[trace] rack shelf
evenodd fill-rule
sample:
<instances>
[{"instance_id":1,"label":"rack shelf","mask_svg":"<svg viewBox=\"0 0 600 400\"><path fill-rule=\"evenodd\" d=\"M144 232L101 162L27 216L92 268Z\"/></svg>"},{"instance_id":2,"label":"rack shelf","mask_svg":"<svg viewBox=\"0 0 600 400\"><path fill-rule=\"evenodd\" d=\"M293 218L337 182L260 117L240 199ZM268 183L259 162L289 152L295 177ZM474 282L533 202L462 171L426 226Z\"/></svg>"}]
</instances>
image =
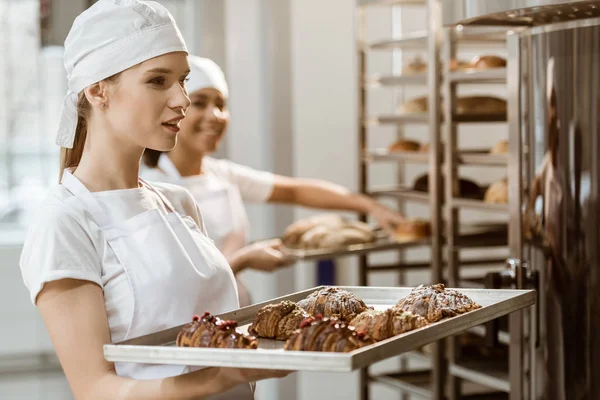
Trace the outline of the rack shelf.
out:
<instances>
[{"instance_id":1,"label":"rack shelf","mask_svg":"<svg viewBox=\"0 0 600 400\"><path fill-rule=\"evenodd\" d=\"M371 87L382 87L405 86L410 85L421 86L427 84L427 76L423 73L418 74L412 74L390 75L375 75L365 78L365 85Z\"/></svg>"},{"instance_id":2,"label":"rack shelf","mask_svg":"<svg viewBox=\"0 0 600 400\"><path fill-rule=\"evenodd\" d=\"M487 203L482 200L478 200L462 198L452 198L450 202L450 206L454 208L467 208L479 210L484 211L488 211L502 213L508 213L508 204L501 204Z\"/></svg>"},{"instance_id":3,"label":"rack shelf","mask_svg":"<svg viewBox=\"0 0 600 400\"><path fill-rule=\"evenodd\" d=\"M448 73L448 79L452 82L456 83L489 84L506 84L506 68L493 68L495 69L477 70L456 71Z\"/></svg>"},{"instance_id":4,"label":"rack shelf","mask_svg":"<svg viewBox=\"0 0 600 400\"><path fill-rule=\"evenodd\" d=\"M383 188L375 190L369 192L369 195L376 197L389 197L420 202L426 202L426 203L430 201L430 197L427 192L423 192L417 191L407 187L400 185L394 185L393 187L387 188Z\"/></svg>"},{"instance_id":5,"label":"rack shelf","mask_svg":"<svg viewBox=\"0 0 600 400\"><path fill-rule=\"evenodd\" d=\"M385 115L369 117L365 120L368 125L399 124L427 124L429 121L427 113L407 113L405 114L399 114Z\"/></svg>"},{"instance_id":6,"label":"rack shelf","mask_svg":"<svg viewBox=\"0 0 600 400\"><path fill-rule=\"evenodd\" d=\"M489 151L481 150L467 151L463 150L455 154L456 162L460 165L470 165L493 166L499 166L506 167L508 164L508 154L490 154Z\"/></svg>"},{"instance_id":7,"label":"rack shelf","mask_svg":"<svg viewBox=\"0 0 600 400\"><path fill-rule=\"evenodd\" d=\"M475 382L496 390L508 393L510 392L510 385L508 369L508 364L505 360L497 361L487 359L484 361L463 361L454 364L450 364L449 371L451 375L468 381Z\"/></svg>"},{"instance_id":8,"label":"rack shelf","mask_svg":"<svg viewBox=\"0 0 600 400\"><path fill-rule=\"evenodd\" d=\"M427 6L426 0L358 0L358 5L363 7L368 6L379 6L392 5L413 6Z\"/></svg>"},{"instance_id":9,"label":"rack shelf","mask_svg":"<svg viewBox=\"0 0 600 400\"><path fill-rule=\"evenodd\" d=\"M390 152L386 149L375 149L366 152L365 157L365 161L370 162L402 162L421 163L425 163L425 164L429 162L429 152Z\"/></svg>"}]
</instances>

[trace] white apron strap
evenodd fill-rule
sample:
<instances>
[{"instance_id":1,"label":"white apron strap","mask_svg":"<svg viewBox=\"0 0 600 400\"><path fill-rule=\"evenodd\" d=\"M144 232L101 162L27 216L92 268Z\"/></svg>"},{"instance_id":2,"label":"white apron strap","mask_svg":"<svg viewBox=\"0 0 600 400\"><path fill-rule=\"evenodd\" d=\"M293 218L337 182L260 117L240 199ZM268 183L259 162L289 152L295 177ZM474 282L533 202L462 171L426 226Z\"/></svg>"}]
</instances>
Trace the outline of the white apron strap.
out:
<instances>
[{"instance_id":1,"label":"white apron strap","mask_svg":"<svg viewBox=\"0 0 600 400\"><path fill-rule=\"evenodd\" d=\"M168 212L171 213L175 213L175 210L171 203L161 192L157 190L151 185L146 181L139 177L139 181L150 190L157 194L165 206Z\"/></svg>"},{"instance_id":2,"label":"white apron strap","mask_svg":"<svg viewBox=\"0 0 600 400\"><path fill-rule=\"evenodd\" d=\"M65 169L62 177L61 184L71 193L76 197L80 199L88 211L89 211L96 222L101 229L108 227L110 223L109 217L98 202L87 188L72 174L70 170Z\"/></svg>"}]
</instances>

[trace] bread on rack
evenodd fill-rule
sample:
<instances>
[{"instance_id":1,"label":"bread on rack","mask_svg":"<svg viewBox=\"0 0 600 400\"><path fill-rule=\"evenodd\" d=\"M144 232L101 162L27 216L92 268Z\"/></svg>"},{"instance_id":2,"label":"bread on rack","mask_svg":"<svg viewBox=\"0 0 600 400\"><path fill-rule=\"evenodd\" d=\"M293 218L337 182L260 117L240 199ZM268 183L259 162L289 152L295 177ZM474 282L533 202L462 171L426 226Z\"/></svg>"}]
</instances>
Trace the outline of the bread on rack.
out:
<instances>
[{"instance_id":1,"label":"bread on rack","mask_svg":"<svg viewBox=\"0 0 600 400\"><path fill-rule=\"evenodd\" d=\"M402 75L413 75L427 72L427 64L421 57L417 56L408 61L409 62L402 67Z\"/></svg>"},{"instance_id":2,"label":"bread on rack","mask_svg":"<svg viewBox=\"0 0 600 400\"><path fill-rule=\"evenodd\" d=\"M280 340L285 340L290 337L293 332L297 329L301 322L310 316L307 312L292 301L286 300L276 304L270 304L263 307L256 314L252 323L248 329L249 333L256 336L261 337Z\"/></svg>"},{"instance_id":3,"label":"bread on rack","mask_svg":"<svg viewBox=\"0 0 600 400\"><path fill-rule=\"evenodd\" d=\"M508 152L508 140L503 140L494 145L494 147L490 150L490 154L507 154Z\"/></svg>"},{"instance_id":4,"label":"bread on rack","mask_svg":"<svg viewBox=\"0 0 600 400\"><path fill-rule=\"evenodd\" d=\"M256 349L258 345L256 338L236 331L237 321L223 320L206 312L202 317L194 316L192 321L184 326L178 335L176 341L176 345L182 347L222 348Z\"/></svg>"},{"instance_id":5,"label":"bread on rack","mask_svg":"<svg viewBox=\"0 0 600 400\"><path fill-rule=\"evenodd\" d=\"M433 285L421 285L414 289L394 306L403 311L407 311L425 318L430 323L436 322L444 318L452 317L474 310L481 308L481 306L474 302L467 296L453 289L446 289L443 284L437 284Z\"/></svg>"},{"instance_id":6,"label":"bread on rack","mask_svg":"<svg viewBox=\"0 0 600 400\"><path fill-rule=\"evenodd\" d=\"M401 152L415 152L419 151L421 146L420 143L412 140L401 139L388 146L388 150L390 153Z\"/></svg>"},{"instance_id":7,"label":"bread on rack","mask_svg":"<svg viewBox=\"0 0 600 400\"><path fill-rule=\"evenodd\" d=\"M459 181L459 197L466 198L482 200L482 189L474 182L468 179L460 178ZM428 174L424 174L416 179L413 185L414 190L424 192L428 192L429 189ZM445 187L445 181L442 176L442 193L444 193Z\"/></svg>"},{"instance_id":8,"label":"bread on rack","mask_svg":"<svg viewBox=\"0 0 600 400\"><path fill-rule=\"evenodd\" d=\"M354 294L346 290L336 287L326 287L312 293L306 298L297 302L297 305L312 315L322 314L323 316L337 318L349 322L357 315L369 309L362 299L361 299Z\"/></svg>"},{"instance_id":9,"label":"bread on rack","mask_svg":"<svg viewBox=\"0 0 600 400\"><path fill-rule=\"evenodd\" d=\"M452 71L460 71L468 69L470 66L470 62L462 60L453 59L450 61L449 70Z\"/></svg>"},{"instance_id":10,"label":"bread on rack","mask_svg":"<svg viewBox=\"0 0 600 400\"><path fill-rule=\"evenodd\" d=\"M478 69L489 69L506 67L506 59L498 56L490 55L483 55L481 56L477 56L472 59L469 64L469 68Z\"/></svg>"},{"instance_id":11,"label":"bread on rack","mask_svg":"<svg viewBox=\"0 0 600 400\"><path fill-rule=\"evenodd\" d=\"M505 114L507 111L507 105L506 100L492 96L483 96L478 95L474 96L464 96L457 99L456 106L456 115L488 115Z\"/></svg>"},{"instance_id":12,"label":"bread on rack","mask_svg":"<svg viewBox=\"0 0 600 400\"><path fill-rule=\"evenodd\" d=\"M299 247L303 235L310 230L318 226L334 228L342 227L343 225L347 223L347 219L335 214L325 214L306 218L293 222L285 231L282 238L282 241L285 246L290 248Z\"/></svg>"},{"instance_id":13,"label":"bread on rack","mask_svg":"<svg viewBox=\"0 0 600 400\"><path fill-rule=\"evenodd\" d=\"M357 331L363 331L368 335L377 341L385 340L389 338L427 325L428 323L426 319L420 316L407 312L402 311L397 308L393 307L386 310L367 310L355 317L350 323Z\"/></svg>"},{"instance_id":14,"label":"bread on rack","mask_svg":"<svg viewBox=\"0 0 600 400\"><path fill-rule=\"evenodd\" d=\"M425 220L419 219L410 219L402 222L396 225L394 238L399 242L408 242L417 240L427 238L431 236L431 226L430 222Z\"/></svg>"},{"instance_id":15,"label":"bread on rack","mask_svg":"<svg viewBox=\"0 0 600 400\"><path fill-rule=\"evenodd\" d=\"M302 351L337 352L349 352L375 343L375 340L362 331L358 331L343 321L333 318L329 318L318 315L309 318L302 322L298 330L295 331L286 342L284 348L285 350Z\"/></svg>"},{"instance_id":16,"label":"bread on rack","mask_svg":"<svg viewBox=\"0 0 600 400\"><path fill-rule=\"evenodd\" d=\"M508 182L507 178L502 180L494 183L485 191L484 200L486 203L497 204L508 204Z\"/></svg>"},{"instance_id":17,"label":"bread on rack","mask_svg":"<svg viewBox=\"0 0 600 400\"><path fill-rule=\"evenodd\" d=\"M399 113L404 114L415 114L427 112L428 108L428 99L425 95L420 97L417 97L405 102L401 104L398 108Z\"/></svg>"},{"instance_id":18,"label":"bread on rack","mask_svg":"<svg viewBox=\"0 0 600 400\"><path fill-rule=\"evenodd\" d=\"M506 100L497 97L476 95L477 96L463 96L456 99L455 109L457 115L487 115L506 114L507 106ZM420 96L401 104L398 108L399 114L414 114L428 112L428 98L425 96Z\"/></svg>"}]
</instances>

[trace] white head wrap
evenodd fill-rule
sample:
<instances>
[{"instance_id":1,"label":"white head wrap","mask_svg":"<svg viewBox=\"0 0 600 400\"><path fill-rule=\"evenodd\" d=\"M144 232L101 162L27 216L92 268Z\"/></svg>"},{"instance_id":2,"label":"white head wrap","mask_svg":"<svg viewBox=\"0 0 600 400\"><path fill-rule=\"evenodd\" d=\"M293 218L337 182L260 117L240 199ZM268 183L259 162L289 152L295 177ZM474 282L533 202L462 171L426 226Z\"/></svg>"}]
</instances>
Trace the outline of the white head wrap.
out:
<instances>
[{"instance_id":1,"label":"white head wrap","mask_svg":"<svg viewBox=\"0 0 600 400\"><path fill-rule=\"evenodd\" d=\"M186 44L170 13L161 5L155 1L123 0L100 0L77 17L65 41L64 62L67 75L69 89L64 99L62 113L56 143L63 147L72 148L77 124L77 103L78 93L87 87L149 59L172 52L187 52Z\"/></svg>"},{"instance_id":2,"label":"white head wrap","mask_svg":"<svg viewBox=\"0 0 600 400\"><path fill-rule=\"evenodd\" d=\"M191 93L200 89L209 88L213 88L219 90L226 99L228 96L228 88L223 71L221 69L215 62L209 59L191 55L189 55L188 58L191 70L189 75L189 79L186 85L187 92L191 94Z\"/></svg>"}]
</instances>

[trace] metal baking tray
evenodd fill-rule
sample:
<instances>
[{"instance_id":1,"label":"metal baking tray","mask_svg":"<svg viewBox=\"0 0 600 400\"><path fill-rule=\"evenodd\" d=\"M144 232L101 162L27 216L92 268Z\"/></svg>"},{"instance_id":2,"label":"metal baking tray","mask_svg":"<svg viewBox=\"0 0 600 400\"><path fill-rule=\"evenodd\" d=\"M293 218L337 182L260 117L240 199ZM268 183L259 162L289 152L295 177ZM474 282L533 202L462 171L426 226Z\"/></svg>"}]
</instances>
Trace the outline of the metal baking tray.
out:
<instances>
[{"instance_id":1,"label":"metal baking tray","mask_svg":"<svg viewBox=\"0 0 600 400\"><path fill-rule=\"evenodd\" d=\"M411 151L405 151L391 152L383 148L375 149L366 152L364 158L366 162L378 162L382 161L391 162L397 162L401 161L417 163L423 163L425 164L429 162L429 152Z\"/></svg>"},{"instance_id":2,"label":"metal baking tray","mask_svg":"<svg viewBox=\"0 0 600 400\"><path fill-rule=\"evenodd\" d=\"M377 236L376 241L369 243L352 245L341 248L333 249L295 249L282 246L281 251L286 258L293 261L327 259L345 256L356 255L380 251L406 249L406 248L431 245L431 238L424 238L419 240L404 242L397 241L381 230L375 232Z\"/></svg>"},{"instance_id":3,"label":"metal baking tray","mask_svg":"<svg viewBox=\"0 0 600 400\"><path fill-rule=\"evenodd\" d=\"M104 345L104 355L107 360L113 362L122 362L200 366L209 366L289 370L350 372L370 365L376 362L408 352L427 344L461 332L534 304L536 299L535 290L525 290L457 289L484 307L453 318L449 318L348 353L335 353L283 350L284 342L260 338L258 350L197 348L180 348L173 345L183 325L138 338L115 344ZM352 292L376 309L387 309L410 292L412 288L374 287L340 287ZM305 298L311 293L324 287L320 286L219 315L222 319L232 319L238 321L240 331L246 331L254 316L261 307L284 300L298 301Z\"/></svg>"}]
</instances>

